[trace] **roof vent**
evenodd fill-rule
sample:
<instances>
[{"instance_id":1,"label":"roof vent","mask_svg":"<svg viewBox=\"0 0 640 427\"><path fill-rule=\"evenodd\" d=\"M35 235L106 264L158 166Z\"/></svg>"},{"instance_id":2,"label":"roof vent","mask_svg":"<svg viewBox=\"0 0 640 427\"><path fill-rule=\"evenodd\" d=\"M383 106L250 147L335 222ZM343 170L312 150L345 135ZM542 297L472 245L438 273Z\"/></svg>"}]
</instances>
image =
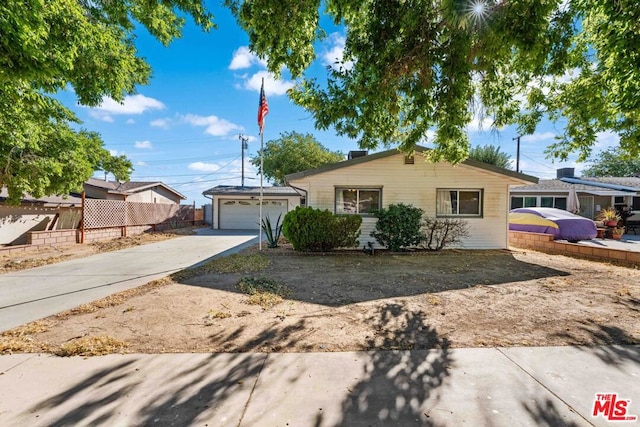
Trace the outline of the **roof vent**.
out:
<instances>
[{"instance_id":1,"label":"roof vent","mask_svg":"<svg viewBox=\"0 0 640 427\"><path fill-rule=\"evenodd\" d=\"M354 159L359 157L363 157L367 155L368 153L367 151L363 150L358 150L356 151L349 151L348 156L348 160Z\"/></svg>"},{"instance_id":2,"label":"roof vent","mask_svg":"<svg viewBox=\"0 0 640 427\"><path fill-rule=\"evenodd\" d=\"M559 168L561 169L557 169L557 179L566 178L573 178L575 169L573 168Z\"/></svg>"},{"instance_id":3,"label":"roof vent","mask_svg":"<svg viewBox=\"0 0 640 427\"><path fill-rule=\"evenodd\" d=\"M411 165L415 164L415 158L412 154L411 156L405 156L404 159L404 164Z\"/></svg>"}]
</instances>

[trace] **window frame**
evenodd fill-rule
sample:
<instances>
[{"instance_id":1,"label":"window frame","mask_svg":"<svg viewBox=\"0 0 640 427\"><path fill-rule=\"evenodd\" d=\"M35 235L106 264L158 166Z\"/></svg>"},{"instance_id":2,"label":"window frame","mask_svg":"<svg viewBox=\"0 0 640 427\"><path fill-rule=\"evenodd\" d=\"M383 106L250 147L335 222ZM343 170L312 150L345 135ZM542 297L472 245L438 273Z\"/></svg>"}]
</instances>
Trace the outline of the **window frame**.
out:
<instances>
[{"instance_id":1,"label":"window frame","mask_svg":"<svg viewBox=\"0 0 640 427\"><path fill-rule=\"evenodd\" d=\"M436 188L436 201L435 212L437 218L483 218L484 214L484 188ZM460 192L478 192L478 214L460 214L460 202L457 203L457 209L458 213L442 214L438 212L438 207L439 203L438 194L444 191L449 191L447 192L456 191L457 193L457 200L460 201Z\"/></svg>"},{"instance_id":2,"label":"window frame","mask_svg":"<svg viewBox=\"0 0 640 427\"><path fill-rule=\"evenodd\" d=\"M339 215L359 215L365 217L374 217L376 213L363 213L359 212L360 191L373 191L378 192L378 206L376 210L382 209L382 199L383 195L381 186L334 186L334 214ZM356 212L338 212L338 191L346 191L356 191Z\"/></svg>"},{"instance_id":3,"label":"window frame","mask_svg":"<svg viewBox=\"0 0 640 427\"><path fill-rule=\"evenodd\" d=\"M516 209L513 205L513 199L516 198L522 199L522 208L538 207L542 207L542 198L553 198L553 207L558 205L556 201L558 199L564 199L564 204L566 207L567 196L559 195L536 195L518 194L516 195L510 195L509 202L509 210ZM526 206L525 199L535 199L535 205L531 206Z\"/></svg>"}]
</instances>

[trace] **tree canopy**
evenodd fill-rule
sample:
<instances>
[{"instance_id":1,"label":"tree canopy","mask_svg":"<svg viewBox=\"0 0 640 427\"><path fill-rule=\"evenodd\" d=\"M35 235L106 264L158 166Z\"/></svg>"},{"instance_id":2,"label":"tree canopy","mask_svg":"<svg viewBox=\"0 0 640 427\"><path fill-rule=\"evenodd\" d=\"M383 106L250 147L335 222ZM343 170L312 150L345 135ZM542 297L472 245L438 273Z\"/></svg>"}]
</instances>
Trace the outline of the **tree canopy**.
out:
<instances>
[{"instance_id":1,"label":"tree canopy","mask_svg":"<svg viewBox=\"0 0 640 427\"><path fill-rule=\"evenodd\" d=\"M78 189L95 170L111 171L118 179L127 179L132 170L132 163L122 156L115 157L105 150L100 135L80 128L78 118L52 96L60 90L73 90L80 105L98 106L105 96L121 102L126 95L134 92L137 85L147 83L151 72L149 65L137 54L134 31L138 22L165 45L180 35L187 14L206 31L212 26L211 16L204 6L204 0L165 0L161 2L140 0L25 0L0 2L0 186L7 186L10 203L18 203L24 192L37 197L52 194L65 194Z\"/></svg>"},{"instance_id":2,"label":"tree canopy","mask_svg":"<svg viewBox=\"0 0 640 427\"><path fill-rule=\"evenodd\" d=\"M565 130L547 150L547 155L564 160L572 153L578 153L581 161L588 159L599 132L609 130L619 134L621 148L634 156L640 152L640 64L638 58L640 10L635 0L523 0L428 0L421 1L321 0L225 0L249 36L251 49L267 61L269 70L278 74L284 65L300 81L290 93L292 100L312 113L318 128L323 129L333 126L341 134L357 139L362 148L373 149L381 145L397 145L408 152L418 143L424 144L429 131L435 130L431 159L458 162L468 157L469 145L466 127L474 117L490 117L498 128L515 123L521 135L532 134L543 117L555 122ZM343 61L329 68L327 82L307 77L305 73L315 56L316 42L326 36L318 18L321 6L336 24L344 25L346 33ZM282 22L287 22L287 31L282 31Z\"/></svg>"},{"instance_id":3,"label":"tree canopy","mask_svg":"<svg viewBox=\"0 0 640 427\"><path fill-rule=\"evenodd\" d=\"M471 148L469 152L469 158L506 169L512 169L510 156L506 153L500 151L500 148L492 145L485 145Z\"/></svg>"},{"instance_id":4,"label":"tree canopy","mask_svg":"<svg viewBox=\"0 0 640 427\"><path fill-rule=\"evenodd\" d=\"M263 162L264 176L278 185L284 184L284 178L286 175L309 169L316 168L326 164L334 163L345 160L345 155L340 152L333 152L327 149L310 134L301 134L294 131L281 133L280 138L268 141L265 145ZM260 167L260 156L251 157L251 163L258 168Z\"/></svg>"},{"instance_id":5,"label":"tree canopy","mask_svg":"<svg viewBox=\"0 0 640 427\"><path fill-rule=\"evenodd\" d=\"M621 152L619 148L611 148L605 151L602 151L589 160L589 166L581 174L586 177L627 177L640 176L640 158L632 158Z\"/></svg>"}]
</instances>

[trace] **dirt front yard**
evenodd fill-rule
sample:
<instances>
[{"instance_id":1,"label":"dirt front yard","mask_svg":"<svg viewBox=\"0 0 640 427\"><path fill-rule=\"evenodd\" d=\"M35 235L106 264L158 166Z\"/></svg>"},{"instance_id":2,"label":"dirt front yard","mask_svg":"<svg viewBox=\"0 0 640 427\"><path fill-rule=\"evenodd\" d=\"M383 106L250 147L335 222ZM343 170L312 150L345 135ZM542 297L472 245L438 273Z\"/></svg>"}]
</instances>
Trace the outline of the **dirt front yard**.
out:
<instances>
[{"instance_id":1,"label":"dirt front yard","mask_svg":"<svg viewBox=\"0 0 640 427\"><path fill-rule=\"evenodd\" d=\"M387 349L421 349L451 347L566 345L581 344L640 344L640 270L530 251L446 251L439 253L394 254L377 252L373 257L360 252L321 254L298 254L286 248L259 252L253 247L237 255L216 260L195 271L188 271L4 333L0 339L0 352L49 351L61 354L98 354L108 352L152 353L173 352L287 352Z\"/></svg>"}]
</instances>

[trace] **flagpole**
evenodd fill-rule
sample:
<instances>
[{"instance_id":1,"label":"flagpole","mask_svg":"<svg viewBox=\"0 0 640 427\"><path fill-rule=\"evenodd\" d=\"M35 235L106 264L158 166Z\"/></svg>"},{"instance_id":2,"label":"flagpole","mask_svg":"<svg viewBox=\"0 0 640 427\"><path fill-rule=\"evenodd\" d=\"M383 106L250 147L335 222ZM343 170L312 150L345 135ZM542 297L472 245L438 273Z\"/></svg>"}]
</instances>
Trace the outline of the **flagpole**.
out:
<instances>
[{"instance_id":1,"label":"flagpole","mask_svg":"<svg viewBox=\"0 0 640 427\"><path fill-rule=\"evenodd\" d=\"M261 132L261 138L260 161L260 189L259 204L260 202L259 213L260 220L259 227L259 250L262 251L262 227L263 219L262 221L263 209L263 155L264 149L263 151L264 129Z\"/></svg>"}]
</instances>

